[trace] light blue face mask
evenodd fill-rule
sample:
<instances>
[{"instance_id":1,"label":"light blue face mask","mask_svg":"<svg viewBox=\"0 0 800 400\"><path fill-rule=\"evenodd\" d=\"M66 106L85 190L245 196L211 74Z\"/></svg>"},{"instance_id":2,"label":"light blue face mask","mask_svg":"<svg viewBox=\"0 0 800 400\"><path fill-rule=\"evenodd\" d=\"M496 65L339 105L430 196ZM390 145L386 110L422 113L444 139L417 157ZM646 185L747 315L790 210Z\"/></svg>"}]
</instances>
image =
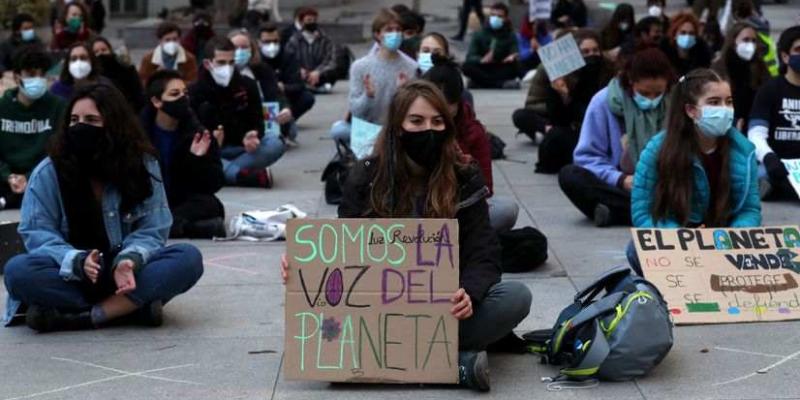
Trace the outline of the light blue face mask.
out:
<instances>
[{"instance_id":1,"label":"light blue face mask","mask_svg":"<svg viewBox=\"0 0 800 400\"><path fill-rule=\"evenodd\" d=\"M47 82L46 78L42 77L31 77L27 78L21 78L22 84L20 89L24 95L28 98L32 100L36 100L42 97L46 93L47 89Z\"/></svg>"},{"instance_id":2,"label":"light blue face mask","mask_svg":"<svg viewBox=\"0 0 800 400\"><path fill-rule=\"evenodd\" d=\"M35 39L35 31L32 29L29 29L25 30L21 30L20 32L20 36L22 40L22 41L29 42Z\"/></svg>"},{"instance_id":3,"label":"light blue face mask","mask_svg":"<svg viewBox=\"0 0 800 400\"><path fill-rule=\"evenodd\" d=\"M702 133L707 136L713 138L725 136L726 134L732 126L734 118L734 112L733 108L725 106L707 106L709 105L701 107L701 116L695 122Z\"/></svg>"},{"instance_id":4,"label":"light blue face mask","mask_svg":"<svg viewBox=\"0 0 800 400\"><path fill-rule=\"evenodd\" d=\"M663 97L663 93L657 97L653 99L648 98L635 91L634 92L633 99L639 109L643 111L648 111L658 107Z\"/></svg>"},{"instance_id":5,"label":"light blue face mask","mask_svg":"<svg viewBox=\"0 0 800 400\"><path fill-rule=\"evenodd\" d=\"M403 38L401 32L387 32L383 34L382 45L385 48L390 51L397 51L400 47L402 43Z\"/></svg>"},{"instance_id":6,"label":"light blue face mask","mask_svg":"<svg viewBox=\"0 0 800 400\"><path fill-rule=\"evenodd\" d=\"M432 53L426 52L420 52L418 58L418 65L420 70L423 74L430 70L434 65L432 58Z\"/></svg>"},{"instance_id":7,"label":"light blue face mask","mask_svg":"<svg viewBox=\"0 0 800 400\"><path fill-rule=\"evenodd\" d=\"M696 36L689 34L679 34L676 38L676 44L682 49L687 50L692 48L696 43Z\"/></svg>"},{"instance_id":8,"label":"light blue face mask","mask_svg":"<svg viewBox=\"0 0 800 400\"><path fill-rule=\"evenodd\" d=\"M246 65L250 60L252 56L252 53L250 49L236 48L234 55L234 61L237 67L242 67Z\"/></svg>"},{"instance_id":9,"label":"light blue face mask","mask_svg":"<svg viewBox=\"0 0 800 400\"><path fill-rule=\"evenodd\" d=\"M502 28L504 24L504 20L500 17L495 15L491 15L489 19L489 24L492 29L497 30L501 29Z\"/></svg>"}]
</instances>

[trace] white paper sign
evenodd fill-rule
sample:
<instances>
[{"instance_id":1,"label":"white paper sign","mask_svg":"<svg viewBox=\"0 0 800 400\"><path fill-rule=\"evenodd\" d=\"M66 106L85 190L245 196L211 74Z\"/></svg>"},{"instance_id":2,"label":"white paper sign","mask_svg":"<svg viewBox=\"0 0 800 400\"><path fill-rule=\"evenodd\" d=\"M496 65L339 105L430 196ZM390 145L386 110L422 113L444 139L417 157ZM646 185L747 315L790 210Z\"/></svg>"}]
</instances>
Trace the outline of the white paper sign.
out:
<instances>
[{"instance_id":1,"label":"white paper sign","mask_svg":"<svg viewBox=\"0 0 800 400\"><path fill-rule=\"evenodd\" d=\"M351 147L353 152L358 159L363 159L371 155L376 140L382 128L380 125L374 124L356 117L352 117L351 128Z\"/></svg>"},{"instance_id":2,"label":"white paper sign","mask_svg":"<svg viewBox=\"0 0 800 400\"><path fill-rule=\"evenodd\" d=\"M789 159L787 160L782 160L789 174L788 178L791 184L800 197L800 159Z\"/></svg>"},{"instance_id":3,"label":"white paper sign","mask_svg":"<svg viewBox=\"0 0 800 400\"><path fill-rule=\"evenodd\" d=\"M538 54L550 80L552 81L564 76L585 66L585 61L571 33L570 33L542 47L538 50Z\"/></svg>"}]
</instances>

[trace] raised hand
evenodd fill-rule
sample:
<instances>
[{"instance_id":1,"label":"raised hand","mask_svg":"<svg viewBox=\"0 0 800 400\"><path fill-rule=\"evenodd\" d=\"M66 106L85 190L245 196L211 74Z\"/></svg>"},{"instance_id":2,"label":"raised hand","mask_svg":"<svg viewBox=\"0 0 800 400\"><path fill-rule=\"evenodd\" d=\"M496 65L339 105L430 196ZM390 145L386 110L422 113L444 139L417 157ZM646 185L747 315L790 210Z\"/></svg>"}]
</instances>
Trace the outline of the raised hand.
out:
<instances>
[{"instance_id":1,"label":"raised hand","mask_svg":"<svg viewBox=\"0 0 800 400\"><path fill-rule=\"evenodd\" d=\"M374 85L369 74L366 74L363 79L363 83L367 97L372 98L374 98L376 94L376 90Z\"/></svg>"},{"instance_id":2,"label":"raised hand","mask_svg":"<svg viewBox=\"0 0 800 400\"><path fill-rule=\"evenodd\" d=\"M206 155L210 146L211 140L211 134L206 129L202 134L200 133L195 134L190 148L190 152L196 156L201 157Z\"/></svg>"}]
</instances>

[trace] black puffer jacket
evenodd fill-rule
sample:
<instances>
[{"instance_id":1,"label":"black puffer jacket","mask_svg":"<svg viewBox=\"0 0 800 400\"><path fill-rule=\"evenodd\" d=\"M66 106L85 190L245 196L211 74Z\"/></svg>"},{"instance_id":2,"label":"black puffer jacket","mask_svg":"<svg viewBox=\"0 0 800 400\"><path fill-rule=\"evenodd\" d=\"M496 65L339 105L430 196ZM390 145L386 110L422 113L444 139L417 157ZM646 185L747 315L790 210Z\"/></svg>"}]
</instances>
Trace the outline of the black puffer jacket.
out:
<instances>
[{"instance_id":1,"label":"black puffer jacket","mask_svg":"<svg viewBox=\"0 0 800 400\"><path fill-rule=\"evenodd\" d=\"M483 300L489 288L501 281L500 246L495 232L490 225L486 198L490 193L479 168L474 164L459 173L459 195L460 201L456 215L459 225L460 286L465 289L474 304L478 304ZM376 161L369 159L358 162L351 170L344 188L342 201L338 209L339 218L374 218L381 217L370 211L369 202L370 192L376 171Z\"/></svg>"}]
</instances>

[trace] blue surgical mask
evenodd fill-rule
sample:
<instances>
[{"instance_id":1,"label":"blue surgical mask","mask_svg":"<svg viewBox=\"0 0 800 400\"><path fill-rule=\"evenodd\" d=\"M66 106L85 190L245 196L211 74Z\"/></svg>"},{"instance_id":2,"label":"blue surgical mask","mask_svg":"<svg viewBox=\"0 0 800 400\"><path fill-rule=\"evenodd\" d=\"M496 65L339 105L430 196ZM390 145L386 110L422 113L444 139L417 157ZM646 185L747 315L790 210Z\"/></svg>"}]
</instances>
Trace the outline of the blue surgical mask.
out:
<instances>
[{"instance_id":1,"label":"blue surgical mask","mask_svg":"<svg viewBox=\"0 0 800 400\"><path fill-rule=\"evenodd\" d=\"M723 137L733 125L734 116L734 112L733 108L724 106L710 106L706 105L701 108L701 116L695 122L698 127L703 134L709 137Z\"/></svg>"},{"instance_id":2,"label":"blue surgical mask","mask_svg":"<svg viewBox=\"0 0 800 400\"><path fill-rule=\"evenodd\" d=\"M21 40L27 42L34 40L36 35L35 36L35 31L32 29L29 29L25 30L21 30L20 33Z\"/></svg>"},{"instance_id":3,"label":"blue surgical mask","mask_svg":"<svg viewBox=\"0 0 800 400\"><path fill-rule=\"evenodd\" d=\"M30 77L21 79L22 83L20 89L24 95L28 98L32 100L36 100L42 97L47 91L47 82L46 78L42 77Z\"/></svg>"},{"instance_id":4,"label":"blue surgical mask","mask_svg":"<svg viewBox=\"0 0 800 400\"><path fill-rule=\"evenodd\" d=\"M682 49L687 50L692 48L696 43L696 36L689 34L679 34L676 38L676 44Z\"/></svg>"},{"instance_id":5,"label":"blue surgical mask","mask_svg":"<svg viewBox=\"0 0 800 400\"><path fill-rule=\"evenodd\" d=\"M795 54L790 56L788 63L788 66L797 73L800 74L800 54Z\"/></svg>"},{"instance_id":6,"label":"blue surgical mask","mask_svg":"<svg viewBox=\"0 0 800 400\"><path fill-rule=\"evenodd\" d=\"M244 67L250 60L252 56L252 51L249 49L236 48L234 55L234 61L237 67Z\"/></svg>"},{"instance_id":7,"label":"blue surgical mask","mask_svg":"<svg viewBox=\"0 0 800 400\"><path fill-rule=\"evenodd\" d=\"M403 38L401 32L387 32L383 34L382 46L390 51L397 51L400 47L402 43Z\"/></svg>"},{"instance_id":8,"label":"blue surgical mask","mask_svg":"<svg viewBox=\"0 0 800 400\"><path fill-rule=\"evenodd\" d=\"M504 24L504 20L500 17L495 15L491 15L489 19L489 25L492 29L497 30L501 29L502 28Z\"/></svg>"},{"instance_id":9,"label":"blue surgical mask","mask_svg":"<svg viewBox=\"0 0 800 400\"><path fill-rule=\"evenodd\" d=\"M418 65L420 70L423 74L430 70L434 65L432 58L432 53L426 52L420 52L418 58Z\"/></svg>"},{"instance_id":10,"label":"blue surgical mask","mask_svg":"<svg viewBox=\"0 0 800 400\"><path fill-rule=\"evenodd\" d=\"M653 109L659 106L663 97L663 93L657 97L653 99L646 97L635 91L634 92L633 99L639 109L643 111L648 111Z\"/></svg>"}]
</instances>

